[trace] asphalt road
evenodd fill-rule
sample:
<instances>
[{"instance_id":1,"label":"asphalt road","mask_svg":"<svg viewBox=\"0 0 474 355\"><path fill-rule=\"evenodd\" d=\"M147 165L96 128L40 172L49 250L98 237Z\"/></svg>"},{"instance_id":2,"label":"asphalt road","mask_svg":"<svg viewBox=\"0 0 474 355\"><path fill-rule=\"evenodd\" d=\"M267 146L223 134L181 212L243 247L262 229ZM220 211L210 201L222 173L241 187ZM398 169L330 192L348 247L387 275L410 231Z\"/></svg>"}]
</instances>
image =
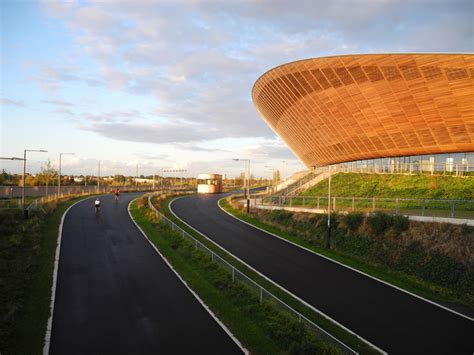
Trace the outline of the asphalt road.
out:
<instances>
[{"instance_id":1,"label":"asphalt road","mask_svg":"<svg viewBox=\"0 0 474 355\"><path fill-rule=\"evenodd\" d=\"M217 202L223 195L195 195L175 200L171 206L175 214L198 230L269 278L388 353L399 354L472 354L474 350L474 329L472 321L445 310L330 261L245 224L229 216L218 207Z\"/></svg>"},{"instance_id":2,"label":"asphalt road","mask_svg":"<svg viewBox=\"0 0 474 355\"><path fill-rule=\"evenodd\" d=\"M112 196L101 197L102 205L100 213L95 215L93 203L94 199L88 199L77 204L68 213L64 220L50 351L51 354L187 354L195 353L210 354L237 354L242 352L236 344L209 314L170 269L146 240L130 219L127 209L128 203L139 194L122 194L119 203L115 203Z\"/></svg>"}]
</instances>

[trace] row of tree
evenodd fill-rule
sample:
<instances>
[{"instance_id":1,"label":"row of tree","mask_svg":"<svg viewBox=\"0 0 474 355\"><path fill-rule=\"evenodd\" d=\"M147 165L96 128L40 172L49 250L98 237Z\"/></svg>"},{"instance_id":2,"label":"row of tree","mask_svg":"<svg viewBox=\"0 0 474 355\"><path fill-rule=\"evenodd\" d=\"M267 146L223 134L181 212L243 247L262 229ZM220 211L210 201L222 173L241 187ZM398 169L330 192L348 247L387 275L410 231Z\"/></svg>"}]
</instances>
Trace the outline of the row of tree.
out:
<instances>
[{"instance_id":1,"label":"row of tree","mask_svg":"<svg viewBox=\"0 0 474 355\"><path fill-rule=\"evenodd\" d=\"M40 169L39 173L35 175L27 174L25 178L26 186L44 186L57 185L58 177L58 170L56 170L49 159ZM61 185L81 185L86 183L89 185L97 183L97 177L79 175L76 179L71 176L61 176ZM4 169L0 174L0 185L5 186L22 186L22 174L13 174L7 173ZM126 185L136 184L135 177L118 174L111 179L102 179L101 184ZM280 182L280 172L276 169L273 173L273 177L272 181L261 178L257 179L251 174L251 186L259 186L271 183L275 184ZM193 185L195 178L163 177L163 182L166 185L176 184L176 183L189 185ZM242 172L239 177L231 179L225 179L224 185L231 186L245 186L245 174ZM156 185L162 183L162 177L155 176ZM153 175L148 176L140 175L139 178L153 180Z\"/></svg>"}]
</instances>

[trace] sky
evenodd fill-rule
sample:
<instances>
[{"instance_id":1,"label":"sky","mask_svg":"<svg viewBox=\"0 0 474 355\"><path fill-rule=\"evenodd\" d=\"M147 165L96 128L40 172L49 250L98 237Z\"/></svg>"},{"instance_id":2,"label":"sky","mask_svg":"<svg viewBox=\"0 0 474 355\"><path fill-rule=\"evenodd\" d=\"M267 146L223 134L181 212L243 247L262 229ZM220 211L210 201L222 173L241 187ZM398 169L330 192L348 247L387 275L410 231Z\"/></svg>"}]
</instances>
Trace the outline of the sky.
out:
<instances>
[{"instance_id":1,"label":"sky","mask_svg":"<svg viewBox=\"0 0 474 355\"><path fill-rule=\"evenodd\" d=\"M221 173L233 178L243 170L245 164L232 158L250 159L253 176L270 177L273 170L279 169L283 177L305 168L259 116L251 100L252 86L260 75L276 66L300 59L343 54L401 52L474 52L474 1L358 0L314 0L202 1L194 0L156 1L47 1L41 2L3 0L0 4L1 18L0 71L0 157L22 157L24 149L45 149L47 153L28 152L28 171L35 174L48 159L57 167L59 153L75 153L62 156L63 174L95 175L100 159L102 175L134 175L138 166L138 175L162 174L162 169L186 169L185 176L195 176L199 173ZM12 172L22 172L22 162L0 160L0 168Z\"/></svg>"}]
</instances>

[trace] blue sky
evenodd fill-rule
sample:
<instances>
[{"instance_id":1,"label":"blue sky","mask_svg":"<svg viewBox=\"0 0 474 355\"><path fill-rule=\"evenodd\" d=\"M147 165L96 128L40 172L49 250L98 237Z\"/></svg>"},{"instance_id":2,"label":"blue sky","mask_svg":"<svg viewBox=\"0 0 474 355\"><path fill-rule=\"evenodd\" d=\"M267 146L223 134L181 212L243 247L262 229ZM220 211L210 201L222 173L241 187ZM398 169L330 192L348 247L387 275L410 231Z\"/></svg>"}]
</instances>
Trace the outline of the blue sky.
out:
<instances>
[{"instance_id":1,"label":"blue sky","mask_svg":"<svg viewBox=\"0 0 474 355\"><path fill-rule=\"evenodd\" d=\"M47 149L49 153L30 153L29 171L35 173L48 158L56 164L60 152L75 152L74 156L64 157L63 170L66 174L92 174L101 159L104 174L134 174L137 163L141 174L150 174L164 168L185 168L189 177L205 171L237 175L243 168L231 158L250 158L255 176L270 176L271 168L280 169L284 175L305 168L259 117L251 101L251 88L256 79L266 71L278 65L303 58L355 53L398 52L473 52L474 1L365 1L181 1L21 2L1 1L1 70L0 115L1 156L21 156L24 149ZM0 168L18 172L22 167L18 162L0 161Z\"/></svg>"}]
</instances>

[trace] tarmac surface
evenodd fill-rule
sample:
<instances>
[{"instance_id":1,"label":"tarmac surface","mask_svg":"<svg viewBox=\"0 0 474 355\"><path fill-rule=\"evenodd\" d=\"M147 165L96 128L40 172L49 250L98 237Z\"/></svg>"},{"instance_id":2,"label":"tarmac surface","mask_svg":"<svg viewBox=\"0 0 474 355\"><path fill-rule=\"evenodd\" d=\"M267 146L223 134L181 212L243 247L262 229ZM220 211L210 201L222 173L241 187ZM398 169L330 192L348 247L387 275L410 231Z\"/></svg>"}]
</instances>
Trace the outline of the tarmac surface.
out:
<instances>
[{"instance_id":1,"label":"tarmac surface","mask_svg":"<svg viewBox=\"0 0 474 355\"><path fill-rule=\"evenodd\" d=\"M70 209L66 216L63 227L58 276L50 350L50 354L236 354L243 352L181 282L143 236L130 218L127 209L128 203L140 194L121 194L119 203L115 203L111 195L101 197L102 205L100 213L95 215L93 198L80 202Z\"/></svg>"},{"instance_id":2,"label":"tarmac surface","mask_svg":"<svg viewBox=\"0 0 474 355\"><path fill-rule=\"evenodd\" d=\"M385 351L392 354L474 354L474 325L472 321L448 311L356 272L301 248L288 243L239 221L227 214L218 207L217 202L224 194L217 195L195 195L176 199L171 206L172 210L178 217L269 278L373 344Z\"/></svg>"}]
</instances>

